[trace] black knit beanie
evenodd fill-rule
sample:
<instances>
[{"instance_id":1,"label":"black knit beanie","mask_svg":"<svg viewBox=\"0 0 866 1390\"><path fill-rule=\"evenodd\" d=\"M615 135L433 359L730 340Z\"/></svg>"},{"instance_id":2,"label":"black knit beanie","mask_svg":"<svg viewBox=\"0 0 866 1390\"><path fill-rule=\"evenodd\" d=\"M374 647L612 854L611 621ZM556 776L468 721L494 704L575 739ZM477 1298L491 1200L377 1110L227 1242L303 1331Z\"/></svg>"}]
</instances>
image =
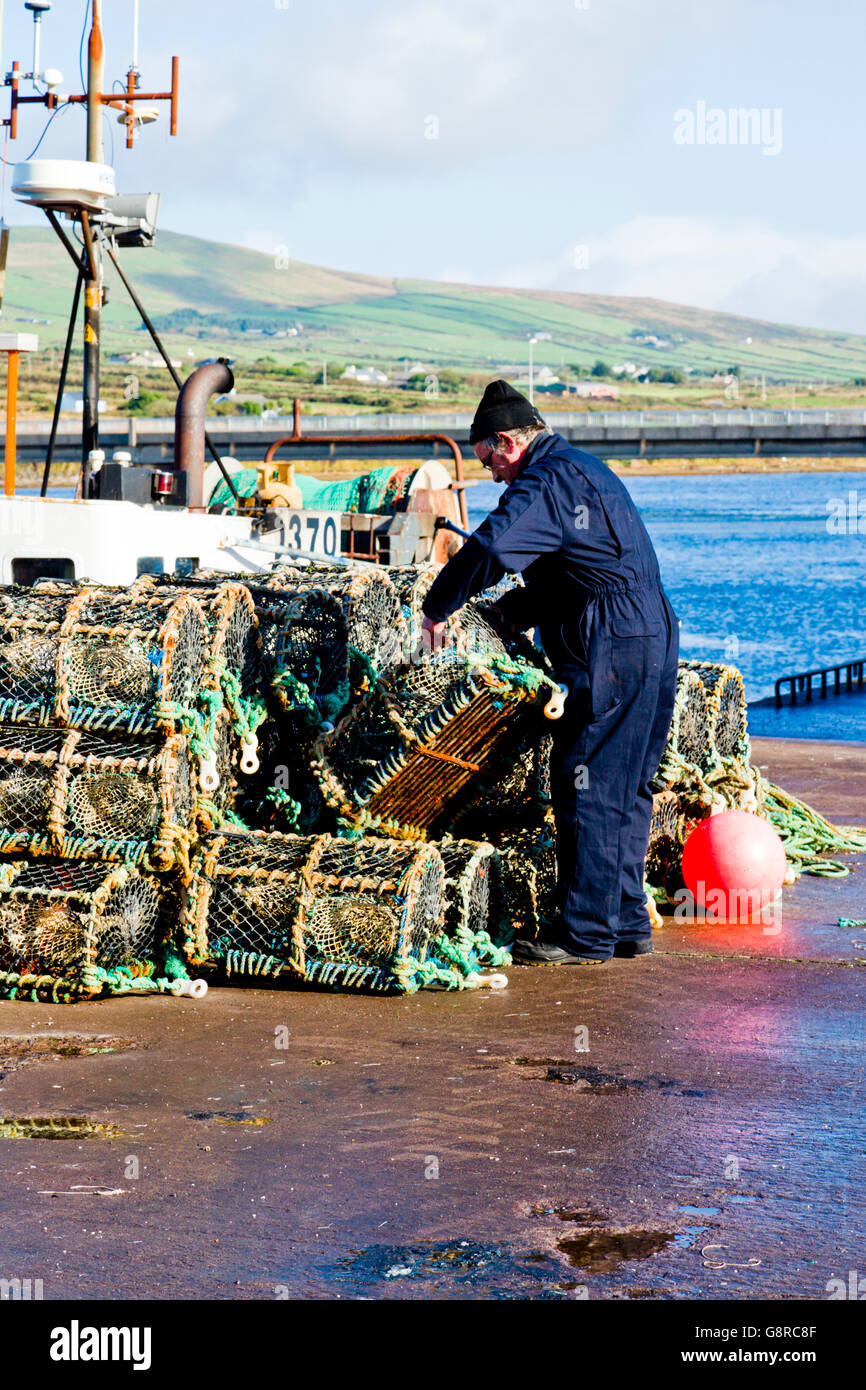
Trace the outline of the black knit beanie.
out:
<instances>
[{"instance_id":1,"label":"black knit beanie","mask_svg":"<svg viewBox=\"0 0 866 1390\"><path fill-rule=\"evenodd\" d=\"M488 384L476 411L470 431L469 441L471 446L498 433L507 433L510 429L534 425L544 426L544 421L534 406L526 397L501 378Z\"/></svg>"}]
</instances>

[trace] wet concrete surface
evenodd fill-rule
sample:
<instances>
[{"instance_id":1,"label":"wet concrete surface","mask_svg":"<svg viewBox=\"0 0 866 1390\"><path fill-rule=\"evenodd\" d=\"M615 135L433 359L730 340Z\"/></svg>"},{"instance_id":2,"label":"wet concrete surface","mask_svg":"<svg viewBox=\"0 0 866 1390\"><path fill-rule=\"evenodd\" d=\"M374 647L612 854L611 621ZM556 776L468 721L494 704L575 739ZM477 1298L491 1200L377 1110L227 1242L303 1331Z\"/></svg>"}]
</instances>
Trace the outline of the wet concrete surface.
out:
<instances>
[{"instance_id":1,"label":"wet concrete surface","mask_svg":"<svg viewBox=\"0 0 866 1390\"><path fill-rule=\"evenodd\" d=\"M360 1299L824 1299L830 1278L866 1271L866 1041L863 1024L866 975L836 917L866 915L866 865L846 880L802 880L785 894L781 941L754 928L662 928L654 955L592 969L513 968L503 993L427 994L394 999L258 990L212 990L206 1000L122 999L84 1007L0 1003L0 1123L35 1118L68 1126L63 1143L18 1134L0 1138L0 1277L41 1278L49 1298ZM866 822L866 748L756 743L755 756L777 781L845 823ZM74 1133L74 1118L107 1128Z\"/></svg>"}]
</instances>

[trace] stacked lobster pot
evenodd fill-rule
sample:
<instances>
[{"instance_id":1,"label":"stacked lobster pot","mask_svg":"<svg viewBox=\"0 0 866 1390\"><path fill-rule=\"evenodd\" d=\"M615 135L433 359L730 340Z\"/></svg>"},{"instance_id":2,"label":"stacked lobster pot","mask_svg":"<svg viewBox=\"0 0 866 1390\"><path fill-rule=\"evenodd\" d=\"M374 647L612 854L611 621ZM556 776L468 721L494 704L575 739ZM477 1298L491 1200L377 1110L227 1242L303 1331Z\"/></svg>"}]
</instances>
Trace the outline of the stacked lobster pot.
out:
<instances>
[{"instance_id":1,"label":"stacked lobster pot","mask_svg":"<svg viewBox=\"0 0 866 1390\"><path fill-rule=\"evenodd\" d=\"M494 917L498 941L504 945L516 935L538 935L554 916L555 838L550 800L550 736L532 722L526 728L530 736L508 747L506 757L494 757L460 798L446 820L448 833L459 843L494 851L490 872L496 887ZM494 606L504 594L524 583L519 575L507 574L500 582L466 605L449 620L444 637L445 646L484 663L492 658L512 658L541 670L548 679L553 675L549 664L530 638L512 628ZM423 656L421 640L422 604L439 569L434 563L391 571L392 580L399 592L410 637L410 650Z\"/></svg>"},{"instance_id":2,"label":"stacked lobster pot","mask_svg":"<svg viewBox=\"0 0 866 1390\"><path fill-rule=\"evenodd\" d=\"M359 570L313 565L305 570L281 567L250 587L262 640L263 686L271 716L262 730L262 767L260 777L252 782L243 807L252 823L287 831L319 829L328 812L312 772L313 746L322 732L332 729L348 708L374 685L380 674L402 658L406 640L399 601L387 574L374 568Z\"/></svg>"},{"instance_id":3,"label":"stacked lobster pot","mask_svg":"<svg viewBox=\"0 0 866 1390\"><path fill-rule=\"evenodd\" d=\"M450 647L409 668L388 673L343 719L336 729L326 733L317 741L313 766L325 799L347 826L420 835L447 831L459 800L463 800L482 779L509 765L516 750L538 730L541 707L553 718L561 711L562 693L536 666L496 653L483 662Z\"/></svg>"},{"instance_id":4,"label":"stacked lobster pot","mask_svg":"<svg viewBox=\"0 0 866 1390\"><path fill-rule=\"evenodd\" d=\"M0 589L0 996L69 1000L148 991L200 993L190 969L227 981L396 993L502 985L512 936L543 933L555 913L556 851L550 792L551 723L564 711L565 695L530 639L510 628L497 601L513 577L464 606L449 623L444 646L431 652L422 640L422 604L438 569L430 564L394 570L311 564L244 576L141 577L129 590L41 581L32 589ZM808 815L810 844L847 849L860 846L761 779L750 763L743 682L734 667L682 662L671 730L658 773L646 876L659 896L676 890L684 839L698 819L728 805L773 815Z\"/></svg>"},{"instance_id":5,"label":"stacked lobster pot","mask_svg":"<svg viewBox=\"0 0 866 1390\"><path fill-rule=\"evenodd\" d=\"M457 921L446 922L446 870L441 853L433 845L371 837L348 841L325 834L309 837L260 832L247 835L213 835L204 842L196 854L184 922L184 953L190 966L236 982L312 985L377 993L412 993L420 987L471 988L500 981L481 974L481 962ZM487 870L483 858L463 856L459 868L462 893L480 908L486 905ZM502 955L490 942L486 963L497 963Z\"/></svg>"},{"instance_id":6,"label":"stacked lobster pot","mask_svg":"<svg viewBox=\"0 0 866 1390\"><path fill-rule=\"evenodd\" d=\"M731 808L765 815L763 778L751 764L747 724L747 706L742 676L734 665L682 660L679 667L676 697L670 733L655 781L655 794L646 869L647 880L660 899L671 898L682 885L681 866L683 846L693 828L707 816Z\"/></svg>"},{"instance_id":7,"label":"stacked lobster pot","mask_svg":"<svg viewBox=\"0 0 866 1390\"><path fill-rule=\"evenodd\" d=\"M541 731L529 745L519 750L497 779L482 778L469 796L456 809L449 829L454 834L492 843L497 849L500 913L509 935L540 936L555 917L556 858L554 821L550 798L551 735Z\"/></svg>"},{"instance_id":8,"label":"stacked lobster pot","mask_svg":"<svg viewBox=\"0 0 866 1390\"><path fill-rule=\"evenodd\" d=\"M133 866L89 860L16 857L0 864L0 996L70 1003L110 994L166 992L200 998L207 988L203 980L190 981L183 963L166 946L173 928L166 907L176 901L155 876Z\"/></svg>"},{"instance_id":9,"label":"stacked lobster pot","mask_svg":"<svg viewBox=\"0 0 866 1390\"><path fill-rule=\"evenodd\" d=\"M192 595L203 613L208 633L207 657L198 694L198 702L214 726L221 713L226 727L224 741L213 740L210 759L203 764L202 779L205 790L217 790L221 782L220 769L238 771L246 777L258 771L258 727L266 717L266 709L261 697L262 658L259 625L254 602L249 590L244 584L219 580L188 585L159 577L143 576L129 590L130 601L157 609L166 603ZM225 740L233 746L227 763L225 759ZM234 790L237 779L229 776Z\"/></svg>"},{"instance_id":10,"label":"stacked lobster pot","mask_svg":"<svg viewBox=\"0 0 866 1390\"><path fill-rule=\"evenodd\" d=\"M59 991L93 993L100 978L103 990L152 989L166 989L175 977L183 983L185 971L166 949L159 914L151 914L153 875L160 874L166 902L190 868L190 851L202 831L232 815L236 758L231 717L223 702L205 699L214 646L203 607L191 593L156 593L44 582L32 588L0 591L0 981L0 992L51 995L53 979ZM72 906L102 901L110 898L110 929L93 930L92 908ZM70 906L62 931L59 927L58 893L67 895ZM39 931L26 927L36 913ZM119 898L118 872L127 886Z\"/></svg>"},{"instance_id":11,"label":"stacked lobster pot","mask_svg":"<svg viewBox=\"0 0 866 1390\"><path fill-rule=\"evenodd\" d=\"M445 836L437 843L445 871L445 906L444 933L460 961L469 963L471 967L496 968L511 963L507 948L514 939L514 924L508 912L509 877L503 870L502 855L489 842Z\"/></svg>"}]
</instances>

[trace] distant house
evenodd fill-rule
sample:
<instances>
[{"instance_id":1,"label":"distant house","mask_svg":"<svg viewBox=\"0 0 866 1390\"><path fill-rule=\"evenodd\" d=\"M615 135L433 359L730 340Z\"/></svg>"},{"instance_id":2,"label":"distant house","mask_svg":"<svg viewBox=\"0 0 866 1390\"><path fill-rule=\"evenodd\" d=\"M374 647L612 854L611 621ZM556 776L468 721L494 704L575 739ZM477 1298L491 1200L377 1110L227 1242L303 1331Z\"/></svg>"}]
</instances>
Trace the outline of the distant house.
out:
<instances>
[{"instance_id":1,"label":"distant house","mask_svg":"<svg viewBox=\"0 0 866 1390\"><path fill-rule=\"evenodd\" d=\"M80 393L70 392L63 392L61 399L61 412L73 412L79 414L83 414L83 397ZM98 402L98 412L101 413L107 409L107 404L105 400L100 398Z\"/></svg>"},{"instance_id":2,"label":"distant house","mask_svg":"<svg viewBox=\"0 0 866 1390\"><path fill-rule=\"evenodd\" d=\"M348 365L342 374L340 379L363 385L385 386L390 381L387 374L372 367L359 369L353 365Z\"/></svg>"},{"instance_id":3,"label":"distant house","mask_svg":"<svg viewBox=\"0 0 866 1390\"><path fill-rule=\"evenodd\" d=\"M594 400L615 400L619 398L620 392L618 387L610 384L601 384L596 381L579 381L574 389L577 396L582 398Z\"/></svg>"},{"instance_id":4,"label":"distant house","mask_svg":"<svg viewBox=\"0 0 866 1390\"><path fill-rule=\"evenodd\" d=\"M419 377L425 377L432 371L431 367L419 362L415 362L409 366L400 368L391 375L390 379L390 383L395 386L405 386L412 378Z\"/></svg>"},{"instance_id":5,"label":"distant house","mask_svg":"<svg viewBox=\"0 0 866 1390\"><path fill-rule=\"evenodd\" d=\"M560 379L546 364L533 369L532 380L533 386L543 389L559 384ZM514 381L515 387L529 387L529 382L528 372Z\"/></svg>"},{"instance_id":6,"label":"distant house","mask_svg":"<svg viewBox=\"0 0 866 1390\"><path fill-rule=\"evenodd\" d=\"M124 364L131 367L144 368L158 368L164 366L162 357L155 352L146 349L141 351L134 351L124 354L115 354L109 359L113 364ZM181 359L172 359L172 367L181 368L182 363Z\"/></svg>"},{"instance_id":7,"label":"distant house","mask_svg":"<svg viewBox=\"0 0 866 1390\"><path fill-rule=\"evenodd\" d=\"M642 333L638 331L634 331L631 335L635 342L641 345L656 349L670 347L671 343L670 340L661 337L653 333Z\"/></svg>"}]
</instances>

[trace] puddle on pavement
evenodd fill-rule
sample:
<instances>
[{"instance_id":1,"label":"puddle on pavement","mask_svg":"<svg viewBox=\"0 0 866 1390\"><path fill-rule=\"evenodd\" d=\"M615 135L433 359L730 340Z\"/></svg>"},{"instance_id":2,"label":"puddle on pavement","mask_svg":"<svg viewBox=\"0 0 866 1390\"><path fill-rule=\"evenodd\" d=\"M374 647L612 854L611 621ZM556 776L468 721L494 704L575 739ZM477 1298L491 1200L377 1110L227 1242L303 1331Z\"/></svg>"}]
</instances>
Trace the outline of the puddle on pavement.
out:
<instances>
[{"instance_id":1,"label":"puddle on pavement","mask_svg":"<svg viewBox=\"0 0 866 1390\"><path fill-rule=\"evenodd\" d=\"M211 1121L224 1125L233 1125L253 1127L263 1127L272 1123L272 1118L268 1116L253 1116L240 1112L187 1112L189 1118L199 1121Z\"/></svg>"},{"instance_id":2,"label":"puddle on pavement","mask_svg":"<svg viewBox=\"0 0 866 1390\"><path fill-rule=\"evenodd\" d=\"M520 1296L537 1299L561 1299L569 1294L562 1282L562 1266L553 1254L537 1250L516 1251L508 1246L468 1241L418 1243L411 1246L378 1245L352 1251L332 1269L332 1279L363 1289L393 1287L398 1293L404 1285L407 1297L413 1284L419 1294L426 1288L441 1294L453 1289L458 1296L466 1296L465 1289L476 1289L480 1297L508 1299Z\"/></svg>"},{"instance_id":3,"label":"puddle on pavement","mask_svg":"<svg viewBox=\"0 0 866 1390\"><path fill-rule=\"evenodd\" d=\"M136 1040L105 1035L90 1035L70 1033L53 1034L7 1035L0 1036L0 1080L7 1071L30 1062L74 1058L104 1054L134 1049L137 1045Z\"/></svg>"},{"instance_id":4,"label":"puddle on pavement","mask_svg":"<svg viewBox=\"0 0 866 1390\"><path fill-rule=\"evenodd\" d=\"M572 1205L556 1205L540 1202L530 1207L530 1215L539 1217L554 1216L561 1220L582 1226L602 1223L608 1220L607 1214L590 1209L578 1208Z\"/></svg>"},{"instance_id":5,"label":"puddle on pavement","mask_svg":"<svg viewBox=\"0 0 866 1390\"><path fill-rule=\"evenodd\" d=\"M17 1118L5 1117L0 1119L0 1138L23 1139L41 1139L60 1140L94 1138L122 1138L122 1131L112 1124L93 1121L85 1117L37 1117Z\"/></svg>"},{"instance_id":6,"label":"puddle on pavement","mask_svg":"<svg viewBox=\"0 0 866 1390\"><path fill-rule=\"evenodd\" d=\"M564 1085L572 1085L581 1090L590 1091L596 1094L610 1094L625 1091L672 1090L676 1088L675 1082L654 1076L636 1079L626 1077L618 1073L604 1071L594 1066L568 1064L564 1066L552 1066L547 1068L545 1080Z\"/></svg>"},{"instance_id":7,"label":"puddle on pavement","mask_svg":"<svg viewBox=\"0 0 866 1390\"><path fill-rule=\"evenodd\" d=\"M662 1250L676 1239L676 1232L626 1229L614 1230L584 1230L558 1242L556 1247L572 1265L593 1273L607 1273L616 1271L623 1263L646 1259Z\"/></svg>"},{"instance_id":8,"label":"puddle on pavement","mask_svg":"<svg viewBox=\"0 0 866 1390\"><path fill-rule=\"evenodd\" d=\"M712 1093L708 1090L694 1088L684 1089L678 1082L653 1074L644 1077L634 1078L586 1064L577 1064L568 1059L518 1057L512 1060L514 1065L545 1071L543 1080L561 1085L574 1086L577 1090L601 1095L635 1091L665 1091L689 1097L704 1097Z\"/></svg>"}]
</instances>

